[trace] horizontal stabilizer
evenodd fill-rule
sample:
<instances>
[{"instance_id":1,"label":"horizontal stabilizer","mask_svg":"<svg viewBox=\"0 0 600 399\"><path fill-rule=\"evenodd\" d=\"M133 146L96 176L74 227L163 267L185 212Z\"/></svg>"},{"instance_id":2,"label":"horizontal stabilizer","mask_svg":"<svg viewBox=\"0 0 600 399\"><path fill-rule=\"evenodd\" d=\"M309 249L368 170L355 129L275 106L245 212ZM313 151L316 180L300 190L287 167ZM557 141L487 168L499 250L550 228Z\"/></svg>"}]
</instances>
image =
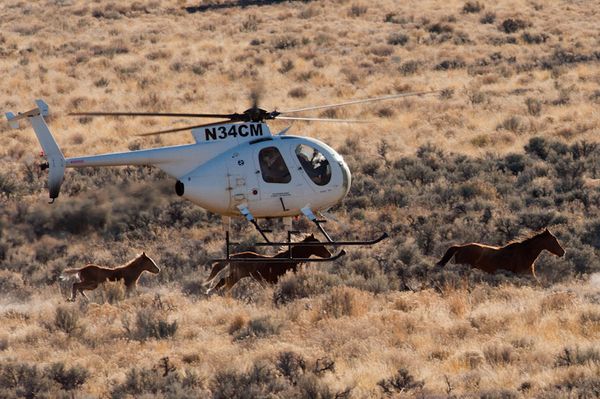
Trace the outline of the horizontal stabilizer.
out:
<instances>
[{"instance_id":1,"label":"horizontal stabilizer","mask_svg":"<svg viewBox=\"0 0 600 399\"><path fill-rule=\"evenodd\" d=\"M10 127L14 129L18 128L20 120L28 117L32 117L41 115L43 117L49 115L49 106L43 100L39 99L34 101L38 107L34 109L21 113L15 114L11 112L7 112L6 116L9 122Z\"/></svg>"},{"instance_id":2,"label":"horizontal stabilizer","mask_svg":"<svg viewBox=\"0 0 600 399\"><path fill-rule=\"evenodd\" d=\"M9 125L12 129L16 129L20 127L19 126L18 120L15 120L16 117L15 116L12 112L8 112L7 111L6 116L9 122Z\"/></svg>"}]
</instances>

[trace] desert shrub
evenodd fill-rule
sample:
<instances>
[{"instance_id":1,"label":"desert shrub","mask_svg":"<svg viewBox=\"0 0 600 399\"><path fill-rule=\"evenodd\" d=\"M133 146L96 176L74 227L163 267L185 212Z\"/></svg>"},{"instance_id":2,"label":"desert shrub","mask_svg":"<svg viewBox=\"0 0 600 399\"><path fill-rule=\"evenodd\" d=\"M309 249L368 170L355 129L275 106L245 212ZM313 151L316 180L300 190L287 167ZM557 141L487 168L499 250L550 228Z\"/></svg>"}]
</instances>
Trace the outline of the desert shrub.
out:
<instances>
[{"instance_id":1,"label":"desert shrub","mask_svg":"<svg viewBox=\"0 0 600 399\"><path fill-rule=\"evenodd\" d=\"M102 298L102 302L107 302L111 304L115 304L122 301L126 298L126 288L122 280L115 282L108 282L104 283L101 291Z\"/></svg>"},{"instance_id":2,"label":"desert shrub","mask_svg":"<svg viewBox=\"0 0 600 399\"><path fill-rule=\"evenodd\" d=\"M575 398L595 398L600 397L600 378L597 376L587 376L583 374L568 374L551 387L547 387L542 396L553 398L571 397Z\"/></svg>"},{"instance_id":3,"label":"desert shrub","mask_svg":"<svg viewBox=\"0 0 600 399\"><path fill-rule=\"evenodd\" d=\"M288 92L288 96L292 97L293 98L302 98L306 97L306 91L301 87L297 87L292 89Z\"/></svg>"},{"instance_id":4,"label":"desert shrub","mask_svg":"<svg viewBox=\"0 0 600 399\"><path fill-rule=\"evenodd\" d=\"M369 51L372 54L381 57L387 57L393 54L395 52L394 51L393 47L386 45L377 45L370 48Z\"/></svg>"},{"instance_id":5,"label":"desert shrub","mask_svg":"<svg viewBox=\"0 0 600 399\"><path fill-rule=\"evenodd\" d=\"M540 100L532 98L527 98L525 102L529 114L533 116L539 116L541 113L542 107L542 103Z\"/></svg>"},{"instance_id":6,"label":"desert shrub","mask_svg":"<svg viewBox=\"0 0 600 399\"><path fill-rule=\"evenodd\" d=\"M14 174L4 173L0 173L0 197L5 196L3 197L9 198L17 193L20 186L15 178Z\"/></svg>"},{"instance_id":7,"label":"desert shrub","mask_svg":"<svg viewBox=\"0 0 600 399\"><path fill-rule=\"evenodd\" d=\"M50 364L46 371L47 376L59 384L63 390L69 391L77 389L85 383L90 374L88 370L80 366L75 366L70 368L66 368L65 364L61 362Z\"/></svg>"},{"instance_id":8,"label":"desert shrub","mask_svg":"<svg viewBox=\"0 0 600 399\"><path fill-rule=\"evenodd\" d=\"M448 70L464 68L466 64L462 59L456 58L454 59L449 59L441 61L440 63L436 65L434 69L437 70Z\"/></svg>"},{"instance_id":9,"label":"desert shrub","mask_svg":"<svg viewBox=\"0 0 600 399\"><path fill-rule=\"evenodd\" d=\"M186 370L182 373L177 371L175 367L171 365L168 358L162 358L158 365L151 369L134 367L129 370L126 375L125 381L115 385L111 392L111 398L116 399L123 399L133 397L147 397L147 395L154 395L171 399L180 398L184 399L202 397L207 397L207 392L203 392L203 387L200 379L197 374L192 371Z\"/></svg>"},{"instance_id":10,"label":"desert shrub","mask_svg":"<svg viewBox=\"0 0 600 399\"><path fill-rule=\"evenodd\" d=\"M410 61L404 62L399 68L400 73L401 73L406 76L408 75L412 75L418 72L419 69L421 65L421 63L417 61L412 60Z\"/></svg>"},{"instance_id":11,"label":"desert shrub","mask_svg":"<svg viewBox=\"0 0 600 399\"><path fill-rule=\"evenodd\" d=\"M204 75L209 69L211 65L211 63L207 61L198 61L191 65L191 69L194 74L199 75Z\"/></svg>"},{"instance_id":12,"label":"desert shrub","mask_svg":"<svg viewBox=\"0 0 600 399\"><path fill-rule=\"evenodd\" d=\"M323 315L336 318L344 316L357 317L367 312L368 308L368 304L366 294L357 289L343 286L333 288L330 294L325 297L321 306L321 311Z\"/></svg>"},{"instance_id":13,"label":"desert shrub","mask_svg":"<svg viewBox=\"0 0 600 399\"><path fill-rule=\"evenodd\" d=\"M502 129L510 131L514 133L519 133L523 132L526 128L525 122L518 116L514 115L504 119L501 123L497 125L496 129L498 130Z\"/></svg>"},{"instance_id":14,"label":"desert shrub","mask_svg":"<svg viewBox=\"0 0 600 399\"><path fill-rule=\"evenodd\" d=\"M82 329L79 319L79 310L72 306L67 306L61 305L56 308L55 313L54 322L54 326L59 330L69 335L79 331Z\"/></svg>"},{"instance_id":15,"label":"desert shrub","mask_svg":"<svg viewBox=\"0 0 600 399\"><path fill-rule=\"evenodd\" d=\"M359 17L363 15L368 11L368 7L364 5L360 4L353 4L350 8L348 12L348 15L352 17Z\"/></svg>"},{"instance_id":16,"label":"desert shrub","mask_svg":"<svg viewBox=\"0 0 600 399\"><path fill-rule=\"evenodd\" d=\"M446 33L450 33L453 31L453 27L451 25L443 23L438 22L430 25L427 28L428 32L438 34Z\"/></svg>"},{"instance_id":17,"label":"desert shrub","mask_svg":"<svg viewBox=\"0 0 600 399\"><path fill-rule=\"evenodd\" d=\"M566 276L587 274L600 271L600 259L597 253L590 246L584 246L580 248L574 247L569 247L565 256L566 261L571 270L565 271Z\"/></svg>"},{"instance_id":18,"label":"desert shrub","mask_svg":"<svg viewBox=\"0 0 600 399\"><path fill-rule=\"evenodd\" d=\"M4 362L0 364L0 396L8 398L50 398L56 395L57 391L52 395L53 382L35 365L30 365L26 363Z\"/></svg>"},{"instance_id":19,"label":"desert shrub","mask_svg":"<svg viewBox=\"0 0 600 399\"><path fill-rule=\"evenodd\" d=\"M528 44L538 44L545 43L549 38L548 34L542 33L536 33L524 32L521 37L523 41L527 43Z\"/></svg>"},{"instance_id":20,"label":"desert shrub","mask_svg":"<svg viewBox=\"0 0 600 399\"><path fill-rule=\"evenodd\" d=\"M510 172L514 175L518 175L520 173L524 171L527 165L527 160L522 154L513 153L505 156L498 164L498 166L501 170Z\"/></svg>"},{"instance_id":21,"label":"desert shrub","mask_svg":"<svg viewBox=\"0 0 600 399\"><path fill-rule=\"evenodd\" d=\"M0 352L4 351L8 349L10 345L9 346L9 341L8 337L4 336L0 336Z\"/></svg>"},{"instance_id":22,"label":"desert shrub","mask_svg":"<svg viewBox=\"0 0 600 399\"><path fill-rule=\"evenodd\" d=\"M206 292L207 288L205 285L205 280L201 278L190 278L185 280L182 284L182 288L181 289L184 294L197 297L202 297L206 296Z\"/></svg>"},{"instance_id":23,"label":"desert shrub","mask_svg":"<svg viewBox=\"0 0 600 399\"><path fill-rule=\"evenodd\" d=\"M304 358L300 355L294 352L281 352L278 356L276 363L277 368L284 376L292 381L296 381L305 373L306 369L306 362Z\"/></svg>"},{"instance_id":24,"label":"desert shrub","mask_svg":"<svg viewBox=\"0 0 600 399\"><path fill-rule=\"evenodd\" d=\"M520 19L517 19L509 18L504 20L499 28L501 30L508 34L516 32L527 27L528 23Z\"/></svg>"},{"instance_id":25,"label":"desert shrub","mask_svg":"<svg viewBox=\"0 0 600 399\"><path fill-rule=\"evenodd\" d=\"M516 391L508 389L498 389L494 390L486 390L482 391L479 395L480 399L516 399L520 397L520 396Z\"/></svg>"},{"instance_id":26,"label":"desert shrub","mask_svg":"<svg viewBox=\"0 0 600 399\"><path fill-rule=\"evenodd\" d=\"M276 397L289 388L289 384L277 371L271 364L264 362L260 362L254 364L247 372L229 371L223 371L216 374L211 386L213 399L243 399L257 397Z\"/></svg>"},{"instance_id":27,"label":"desert shrub","mask_svg":"<svg viewBox=\"0 0 600 399\"><path fill-rule=\"evenodd\" d=\"M582 242L593 247L598 250L600 249L600 220L595 220L586 224L585 229L582 236Z\"/></svg>"},{"instance_id":28,"label":"desert shrub","mask_svg":"<svg viewBox=\"0 0 600 399\"><path fill-rule=\"evenodd\" d=\"M577 365L593 365L598 366L600 363L600 352L596 347L581 348L578 346L574 348L570 347L563 348L555 357L555 367L567 367Z\"/></svg>"},{"instance_id":29,"label":"desert shrub","mask_svg":"<svg viewBox=\"0 0 600 399\"><path fill-rule=\"evenodd\" d=\"M478 13L484 9L485 7L483 4L478 1L467 1L464 5L462 9L462 13Z\"/></svg>"},{"instance_id":30,"label":"desert shrub","mask_svg":"<svg viewBox=\"0 0 600 399\"><path fill-rule=\"evenodd\" d=\"M170 322L165 318L155 309L150 308L139 310L136 315L135 330L133 333L133 338L143 341L149 338L164 339L173 337L177 331L178 327L177 321ZM125 325L126 330L128 330L128 324L126 320Z\"/></svg>"},{"instance_id":31,"label":"desert shrub","mask_svg":"<svg viewBox=\"0 0 600 399\"><path fill-rule=\"evenodd\" d=\"M524 148L526 153L530 155L534 155L542 160L546 160L548 156L549 152L549 144L547 140L543 137L534 137L529 140L528 144Z\"/></svg>"},{"instance_id":32,"label":"desert shrub","mask_svg":"<svg viewBox=\"0 0 600 399\"><path fill-rule=\"evenodd\" d=\"M388 36L387 40L387 44L396 46L397 45L404 46L409 41L409 37L407 34L401 33L393 33Z\"/></svg>"},{"instance_id":33,"label":"desert shrub","mask_svg":"<svg viewBox=\"0 0 600 399\"><path fill-rule=\"evenodd\" d=\"M392 395L405 392L409 392L422 389L424 385L424 381L416 380L409 372L406 368L400 368L396 374L386 379L380 380L377 384L383 391L387 395Z\"/></svg>"},{"instance_id":34,"label":"desert shrub","mask_svg":"<svg viewBox=\"0 0 600 399\"><path fill-rule=\"evenodd\" d=\"M318 271L301 271L295 274L288 273L282 277L276 286L273 296L274 303L283 304L302 298L318 295L329 291L334 287L342 285L341 277L324 272Z\"/></svg>"},{"instance_id":35,"label":"desert shrub","mask_svg":"<svg viewBox=\"0 0 600 399\"><path fill-rule=\"evenodd\" d=\"M241 340L249 338L262 338L278 334L281 327L281 323L269 316L265 316L249 320L251 321L246 326L241 328L234 332L234 340Z\"/></svg>"},{"instance_id":36,"label":"desert shrub","mask_svg":"<svg viewBox=\"0 0 600 399\"><path fill-rule=\"evenodd\" d=\"M10 297L21 301L27 300L32 294L32 289L25 285L21 274L12 271L0 269L0 291L5 295L10 295Z\"/></svg>"},{"instance_id":37,"label":"desert shrub","mask_svg":"<svg viewBox=\"0 0 600 399\"><path fill-rule=\"evenodd\" d=\"M540 305L542 313L555 312L564 310L569 309L573 307L575 303L575 299L573 294L568 292L555 292L547 295L542 301Z\"/></svg>"},{"instance_id":38,"label":"desert shrub","mask_svg":"<svg viewBox=\"0 0 600 399\"><path fill-rule=\"evenodd\" d=\"M240 26L240 31L245 32L256 32L258 28L258 26L260 22L256 15L250 14L242 23L241 28Z\"/></svg>"},{"instance_id":39,"label":"desert shrub","mask_svg":"<svg viewBox=\"0 0 600 399\"><path fill-rule=\"evenodd\" d=\"M272 39L272 47L276 50L286 50L297 47L299 45L299 41L293 36L289 35L281 35L283 36L278 36Z\"/></svg>"},{"instance_id":40,"label":"desert shrub","mask_svg":"<svg viewBox=\"0 0 600 399\"><path fill-rule=\"evenodd\" d=\"M496 14L492 12L488 12L482 16L480 20L480 23L485 24L492 24L494 23L496 18Z\"/></svg>"},{"instance_id":41,"label":"desert shrub","mask_svg":"<svg viewBox=\"0 0 600 399\"><path fill-rule=\"evenodd\" d=\"M488 345L483 351L484 357L488 363L494 366L508 365L512 362L514 358L514 354L513 350L511 346L503 345Z\"/></svg>"}]
</instances>

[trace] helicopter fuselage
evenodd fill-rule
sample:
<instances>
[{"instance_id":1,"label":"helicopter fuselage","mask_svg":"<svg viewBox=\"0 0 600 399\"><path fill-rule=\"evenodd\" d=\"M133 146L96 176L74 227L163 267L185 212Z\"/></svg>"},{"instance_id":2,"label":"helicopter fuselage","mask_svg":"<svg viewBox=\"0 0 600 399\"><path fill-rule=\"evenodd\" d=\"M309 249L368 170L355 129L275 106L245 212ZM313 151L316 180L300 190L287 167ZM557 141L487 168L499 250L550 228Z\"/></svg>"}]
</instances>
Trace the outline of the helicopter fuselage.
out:
<instances>
[{"instance_id":1,"label":"helicopter fuselage","mask_svg":"<svg viewBox=\"0 0 600 399\"><path fill-rule=\"evenodd\" d=\"M242 207L250 211L254 217L280 217L300 215L302 208L308 207L314 211L327 209L342 200L349 190L351 177L348 167L341 156L329 146L315 139L296 136L272 135L266 123L234 123L191 130L196 142L195 144L64 159L64 166L68 168L126 165L152 165L158 167L177 180L176 193L210 211L226 216L239 216Z\"/></svg>"}]
</instances>

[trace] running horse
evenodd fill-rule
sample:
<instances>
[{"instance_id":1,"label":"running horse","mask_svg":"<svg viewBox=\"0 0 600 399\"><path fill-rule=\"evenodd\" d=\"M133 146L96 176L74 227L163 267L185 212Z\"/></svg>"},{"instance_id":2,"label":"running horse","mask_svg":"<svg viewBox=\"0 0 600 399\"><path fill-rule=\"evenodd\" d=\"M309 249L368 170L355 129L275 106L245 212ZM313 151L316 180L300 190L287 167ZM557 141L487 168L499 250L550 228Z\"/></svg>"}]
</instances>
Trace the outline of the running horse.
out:
<instances>
[{"instance_id":1,"label":"running horse","mask_svg":"<svg viewBox=\"0 0 600 399\"><path fill-rule=\"evenodd\" d=\"M555 255L561 257L565 254L565 250L562 248L557 239L547 228L545 230L519 242L513 242L501 247L490 246L485 244L473 243L455 246L451 246L437 264L437 266L444 266L453 256L455 264L467 264L489 273L494 273L499 269L503 269L520 274L530 272L537 281L535 270L535 261L542 251L546 250Z\"/></svg>"},{"instance_id":2,"label":"running horse","mask_svg":"<svg viewBox=\"0 0 600 399\"><path fill-rule=\"evenodd\" d=\"M78 291L83 296L87 298L83 290L92 290L98 287L98 285L107 281L118 281L123 280L128 294L134 289L141 274L145 271L155 274L159 273L160 270L154 261L143 252L137 257L123 266L112 269L98 266L93 264L89 264L84 267L80 268L67 269L62 272L61 279L65 280L71 275L75 275L79 278L79 282L75 282L72 287L72 295L69 301L74 301Z\"/></svg>"},{"instance_id":3,"label":"running horse","mask_svg":"<svg viewBox=\"0 0 600 399\"><path fill-rule=\"evenodd\" d=\"M293 259L306 259L313 255L323 258L330 258L332 255L328 249L323 245L301 245L296 245L291 248L291 258L289 249L278 253L272 256L258 254L254 252L244 252L233 254L229 258L236 259L242 259L255 258L257 262L238 262L218 261L213 263L213 267L205 285L211 286L206 293L208 294L224 286L227 292L241 279L247 277L251 277L260 282L275 284L287 271L291 270L295 273L302 261L296 261ZM311 234L305 238L301 243L314 243L319 241ZM281 258L282 262L276 262L272 259L278 259Z\"/></svg>"}]
</instances>

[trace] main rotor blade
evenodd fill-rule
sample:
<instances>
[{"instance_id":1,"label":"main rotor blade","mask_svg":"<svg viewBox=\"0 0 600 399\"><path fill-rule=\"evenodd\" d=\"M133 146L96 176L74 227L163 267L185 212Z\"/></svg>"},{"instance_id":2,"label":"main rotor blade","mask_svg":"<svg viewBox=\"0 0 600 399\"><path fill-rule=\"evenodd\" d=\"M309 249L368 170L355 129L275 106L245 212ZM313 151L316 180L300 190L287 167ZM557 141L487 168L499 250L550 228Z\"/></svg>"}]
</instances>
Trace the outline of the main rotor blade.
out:
<instances>
[{"instance_id":1,"label":"main rotor blade","mask_svg":"<svg viewBox=\"0 0 600 399\"><path fill-rule=\"evenodd\" d=\"M67 115L74 116L132 116L130 117L142 116L149 117L147 116L170 117L188 117L192 118L196 117L201 118L233 118L238 114L209 114L187 113L165 113L143 112L72 112Z\"/></svg>"},{"instance_id":2,"label":"main rotor blade","mask_svg":"<svg viewBox=\"0 0 600 399\"><path fill-rule=\"evenodd\" d=\"M372 123L372 121L367 120L345 119L324 118L304 117L294 117L278 116L273 119L282 120L289 120L312 121L330 122L349 123Z\"/></svg>"},{"instance_id":3,"label":"main rotor blade","mask_svg":"<svg viewBox=\"0 0 600 399\"><path fill-rule=\"evenodd\" d=\"M204 124L199 125L189 126L178 128L164 130L151 132L147 133L137 134L137 136L149 136L162 134L178 132L198 128L219 125L231 122L231 120L224 120L226 121L222 121Z\"/></svg>"},{"instance_id":4,"label":"main rotor blade","mask_svg":"<svg viewBox=\"0 0 600 399\"><path fill-rule=\"evenodd\" d=\"M440 90L433 91L428 91L418 92L404 93L392 95L362 99L353 100L335 104L316 106L307 107L303 108L284 111L280 111L280 114L286 114L323 109L341 107L349 105L357 104L380 101L412 96L421 96L440 92ZM284 118L278 117L279 120Z\"/></svg>"}]
</instances>

